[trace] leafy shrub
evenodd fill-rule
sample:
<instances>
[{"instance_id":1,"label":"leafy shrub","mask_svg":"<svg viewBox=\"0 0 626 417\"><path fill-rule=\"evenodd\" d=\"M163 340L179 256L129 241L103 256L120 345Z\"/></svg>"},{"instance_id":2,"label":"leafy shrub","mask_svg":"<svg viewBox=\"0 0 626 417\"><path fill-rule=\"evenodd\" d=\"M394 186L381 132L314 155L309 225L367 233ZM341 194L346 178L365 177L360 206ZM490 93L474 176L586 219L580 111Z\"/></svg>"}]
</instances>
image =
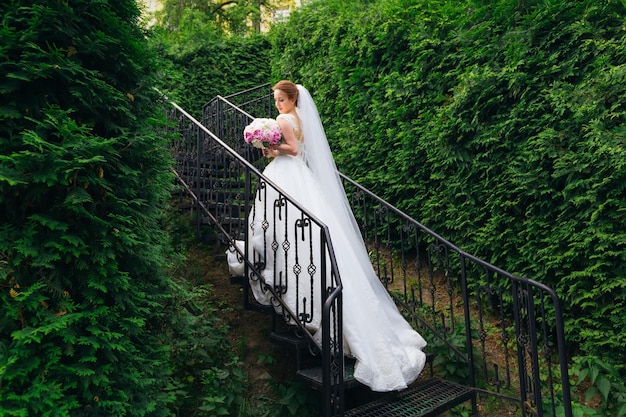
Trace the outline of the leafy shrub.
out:
<instances>
[{"instance_id":1,"label":"leafy shrub","mask_svg":"<svg viewBox=\"0 0 626 417\"><path fill-rule=\"evenodd\" d=\"M574 364L572 374L574 378L573 385L576 391L580 393L582 397L580 401L584 404L577 403L575 407L581 409L580 413L589 416L612 416L621 417L626 416L626 386L620 372L619 368L596 357L589 357L574 357L572 360ZM583 405L597 400L598 405L593 407Z\"/></svg>"},{"instance_id":2,"label":"leafy shrub","mask_svg":"<svg viewBox=\"0 0 626 417\"><path fill-rule=\"evenodd\" d=\"M205 286L189 287L191 283L182 276L175 305L179 307L173 310L172 325L166 333L172 356L172 372L169 378L170 382L169 391L176 396L172 407L176 415L201 416L237 415L237 411L242 405L246 384L241 361L234 353L226 338L226 328L215 314L215 309L206 301L211 289Z\"/></svg>"},{"instance_id":3,"label":"leafy shrub","mask_svg":"<svg viewBox=\"0 0 626 417\"><path fill-rule=\"evenodd\" d=\"M225 96L268 82L269 74L269 57L271 45L265 36L257 35L246 37L207 36L205 40L188 46L157 29L158 36L154 37L151 45L161 57L160 77L156 86L191 114L200 119L202 106L218 95Z\"/></svg>"},{"instance_id":4,"label":"leafy shrub","mask_svg":"<svg viewBox=\"0 0 626 417\"><path fill-rule=\"evenodd\" d=\"M388 0L345 2L332 0L310 3L272 31L273 56L272 76L276 79L286 77L307 85L318 103L340 169L462 248L507 270L535 279L557 289L565 304L567 339L583 352L602 357L609 350L616 364L624 363L626 290L626 235L623 203L626 169L624 150L626 103L624 3L616 0L570 2L563 0L546 2L502 0L496 2L474 1L418 1Z\"/></svg>"},{"instance_id":5,"label":"leafy shrub","mask_svg":"<svg viewBox=\"0 0 626 417\"><path fill-rule=\"evenodd\" d=\"M0 321L0 414L4 416L70 415L145 416L165 416L172 397L164 390L170 349L159 340L158 332L163 326L163 307L172 290L171 282L164 272L164 256L168 250L162 229L163 211L172 179L168 169L170 164L163 137L156 130L159 114L151 88L154 60L145 47L145 32L138 26L139 12L135 0L34 2L25 0L11 0L0 5L3 22L0 40L0 100L0 167L0 300L3 310Z\"/></svg>"},{"instance_id":6,"label":"leafy shrub","mask_svg":"<svg viewBox=\"0 0 626 417\"><path fill-rule=\"evenodd\" d=\"M278 396L278 400L271 414L272 417L286 417L290 416L307 417L312 417L321 415L321 406L318 395L299 381L290 380L283 383L274 383L273 388Z\"/></svg>"}]
</instances>

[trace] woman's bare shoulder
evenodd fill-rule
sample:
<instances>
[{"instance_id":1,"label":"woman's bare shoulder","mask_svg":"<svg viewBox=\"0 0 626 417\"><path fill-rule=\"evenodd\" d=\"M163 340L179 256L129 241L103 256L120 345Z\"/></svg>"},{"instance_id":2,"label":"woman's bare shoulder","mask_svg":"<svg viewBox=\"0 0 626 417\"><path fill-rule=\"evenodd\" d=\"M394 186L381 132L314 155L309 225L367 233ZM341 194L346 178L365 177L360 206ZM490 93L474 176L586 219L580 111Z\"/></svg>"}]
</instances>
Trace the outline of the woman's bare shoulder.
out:
<instances>
[{"instance_id":1,"label":"woman's bare shoulder","mask_svg":"<svg viewBox=\"0 0 626 417\"><path fill-rule=\"evenodd\" d=\"M290 120L288 121L296 122L298 118L294 115L292 114L288 114L280 113L276 118L276 120L283 119Z\"/></svg>"}]
</instances>

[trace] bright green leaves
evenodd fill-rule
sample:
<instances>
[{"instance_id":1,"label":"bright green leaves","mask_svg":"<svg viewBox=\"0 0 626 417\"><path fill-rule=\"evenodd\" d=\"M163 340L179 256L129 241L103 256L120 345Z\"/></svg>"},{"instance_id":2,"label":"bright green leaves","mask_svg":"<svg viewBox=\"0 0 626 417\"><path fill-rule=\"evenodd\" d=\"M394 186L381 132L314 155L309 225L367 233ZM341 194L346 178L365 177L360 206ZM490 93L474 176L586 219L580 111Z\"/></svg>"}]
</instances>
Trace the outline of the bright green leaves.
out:
<instances>
[{"instance_id":1,"label":"bright green leaves","mask_svg":"<svg viewBox=\"0 0 626 417\"><path fill-rule=\"evenodd\" d=\"M0 80L0 119L3 127L0 132L0 305L4 306L0 321L0 415L58 415L101 414L109 416L166 416L169 394L164 393L165 376L170 372L167 348L160 338L164 315L162 302L172 294L171 282L165 272L167 246L162 224L171 186L170 159L157 126L161 114L152 89L154 64L142 30L137 25L139 14L135 0L44 2L13 0L0 4L3 19L0 28L0 73L8 75Z\"/></svg>"},{"instance_id":2,"label":"bright green leaves","mask_svg":"<svg viewBox=\"0 0 626 417\"><path fill-rule=\"evenodd\" d=\"M192 114L198 114L204 105L217 95L225 96L270 82L270 45L266 36L254 35L244 38L234 37L230 38L226 37L208 40L204 37L191 48L189 44L180 43L175 39L165 36L155 37L153 45L164 58L160 69L162 73L155 86Z\"/></svg>"},{"instance_id":3,"label":"bright green leaves","mask_svg":"<svg viewBox=\"0 0 626 417\"><path fill-rule=\"evenodd\" d=\"M626 280L626 181L626 92L624 8L620 1L481 2L469 1L406 2L399 0L381 0L373 2L316 1L294 14L288 24L274 28L272 35L275 52L273 73L306 84L318 102L333 151L341 170L465 249L508 270L539 280L559 290L567 308L569 335L587 353L602 355L596 346L607 346L614 352L623 352L626 303L624 299Z\"/></svg>"}]
</instances>

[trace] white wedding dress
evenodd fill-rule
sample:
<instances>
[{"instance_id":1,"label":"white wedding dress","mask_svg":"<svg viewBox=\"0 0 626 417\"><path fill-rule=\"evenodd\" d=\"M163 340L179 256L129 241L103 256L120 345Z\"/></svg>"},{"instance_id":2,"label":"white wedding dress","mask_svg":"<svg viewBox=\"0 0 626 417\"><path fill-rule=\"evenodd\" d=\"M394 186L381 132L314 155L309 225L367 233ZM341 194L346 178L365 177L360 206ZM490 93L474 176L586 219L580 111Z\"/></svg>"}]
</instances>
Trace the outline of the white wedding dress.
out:
<instances>
[{"instance_id":1,"label":"white wedding dress","mask_svg":"<svg viewBox=\"0 0 626 417\"><path fill-rule=\"evenodd\" d=\"M298 85L300 91L297 108L302 124L302 130L295 116L279 115L288 119L298 139L299 152L296 156L280 155L268 164L263 173L303 208L328 226L343 286L343 327L345 352L356 359L354 377L374 391L391 391L404 389L417 378L425 364L425 354L421 351L427 344L403 317L375 273L337 173L316 108L307 90ZM320 322L320 270L311 271L308 265L320 265L319 233L309 233L310 229L302 220L298 208L281 198L278 193L269 186L258 191L253 210L250 214L249 246L259 261L259 254L265 253L265 266L262 273L265 284L273 287L313 334L319 330ZM251 279L250 284L255 298L262 304L272 304L271 294L265 290L259 279Z\"/></svg>"}]
</instances>

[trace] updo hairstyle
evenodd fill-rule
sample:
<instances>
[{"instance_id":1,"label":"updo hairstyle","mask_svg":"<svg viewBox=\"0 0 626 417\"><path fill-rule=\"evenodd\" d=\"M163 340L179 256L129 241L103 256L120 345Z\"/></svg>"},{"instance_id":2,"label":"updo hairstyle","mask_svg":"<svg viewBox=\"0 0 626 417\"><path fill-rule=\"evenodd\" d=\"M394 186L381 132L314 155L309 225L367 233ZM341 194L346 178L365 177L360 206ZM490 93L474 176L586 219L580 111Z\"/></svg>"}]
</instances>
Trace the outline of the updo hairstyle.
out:
<instances>
[{"instance_id":1,"label":"updo hairstyle","mask_svg":"<svg viewBox=\"0 0 626 417\"><path fill-rule=\"evenodd\" d=\"M273 90L280 90L286 94L289 100L293 100L296 106L298 103L298 96L299 92L297 86L293 82L286 80L282 80L273 85Z\"/></svg>"}]
</instances>

